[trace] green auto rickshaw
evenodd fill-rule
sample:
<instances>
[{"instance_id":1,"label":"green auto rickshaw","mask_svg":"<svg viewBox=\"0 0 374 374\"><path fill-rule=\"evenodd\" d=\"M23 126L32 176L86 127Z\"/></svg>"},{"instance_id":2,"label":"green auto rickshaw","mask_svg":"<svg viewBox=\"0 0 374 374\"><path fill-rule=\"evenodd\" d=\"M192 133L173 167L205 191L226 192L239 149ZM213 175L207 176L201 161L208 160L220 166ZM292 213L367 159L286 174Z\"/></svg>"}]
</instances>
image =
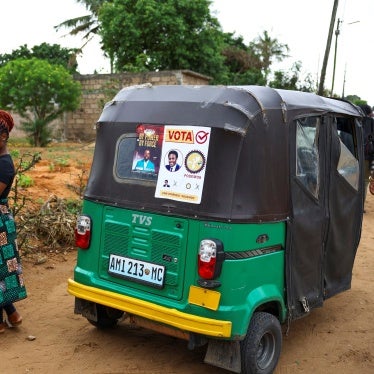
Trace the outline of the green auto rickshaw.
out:
<instances>
[{"instance_id":1,"label":"green auto rickshaw","mask_svg":"<svg viewBox=\"0 0 374 374\"><path fill-rule=\"evenodd\" d=\"M75 232L78 251L74 277L68 281L68 292L75 297L75 311L97 327L111 327L126 318L131 323L187 340L189 349L206 345L205 362L238 373L271 373L276 367L282 348L282 325L289 326L293 320L309 315L314 308L323 306L325 300L350 288L354 261L361 234L363 206L363 161L362 111L347 101L321 97L314 94L255 86L161 86L143 85L123 88L105 107L96 125L97 135L92 166Z\"/></svg>"}]
</instances>

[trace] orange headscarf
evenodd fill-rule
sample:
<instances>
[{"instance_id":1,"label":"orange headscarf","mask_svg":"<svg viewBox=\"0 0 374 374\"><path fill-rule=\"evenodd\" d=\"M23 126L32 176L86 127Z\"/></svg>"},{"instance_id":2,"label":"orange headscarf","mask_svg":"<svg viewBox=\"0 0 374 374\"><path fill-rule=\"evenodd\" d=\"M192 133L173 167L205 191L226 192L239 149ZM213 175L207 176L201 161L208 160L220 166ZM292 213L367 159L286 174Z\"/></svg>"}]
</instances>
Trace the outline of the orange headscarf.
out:
<instances>
[{"instance_id":1,"label":"orange headscarf","mask_svg":"<svg viewBox=\"0 0 374 374\"><path fill-rule=\"evenodd\" d=\"M3 110L0 110L0 124L3 124L7 129L9 133L10 133L14 126L14 121L12 116L7 112Z\"/></svg>"}]
</instances>

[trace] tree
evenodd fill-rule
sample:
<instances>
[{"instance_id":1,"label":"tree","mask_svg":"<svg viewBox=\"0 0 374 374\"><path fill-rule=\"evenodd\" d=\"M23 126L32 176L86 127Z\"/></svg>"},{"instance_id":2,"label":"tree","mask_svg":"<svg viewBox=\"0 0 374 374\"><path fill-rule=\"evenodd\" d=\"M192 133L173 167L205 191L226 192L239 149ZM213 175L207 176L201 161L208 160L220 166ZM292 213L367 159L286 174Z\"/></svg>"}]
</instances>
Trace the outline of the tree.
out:
<instances>
[{"instance_id":1,"label":"tree","mask_svg":"<svg viewBox=\"0 0 374 374\"><path fill-rule=\"evenodd\" d=\"M82 38L89 39L93 35L97 34L99 29L100 25L98 21L98 14L99 10L102 5L106 0L75 0L79 3L84 4L89 13L86 15L67 20L54 27L57 31L62 28L66 28L71 29L69 33L71 35L76 35L80 33L86 33Z\"/></svg>"},{"instance_id":2,"label":"tree","mask_svg":"<svg viewBox=\"0 0 374 374\"><path fill-rule=\"evenodd\" d=\"M50 141L50 131L48 124L65 112L73 111L78 108L81 91L79 82L74 81L68 70L62 66L50 64L47 60L33 59L19 59L11 61L0 68L0 107L7 108L17 113L27 121L21 123L23 130L29 135L28 139L30 143L35 146L46 146Z\"/></svg>"},{"instance_id":3,"label":"tree","mask_svg":"<svg viewBox=\"0 0 374 374\"><path fill-rule=\"evenodd\" d=\"M238 85L265 85L266 81L264 75L262 74L261 67L262 66L260 57L254 53L255 52L245 45L244 41L242 36L237 37L232 33L223 33L224 41L224 45L221 52L224 58L224 70L213 78L213 83L217 84Z\"/></svg>"},{"instance_id":4,"label":"tree","mask_svg":"<svg viewBox=\"0 0 374 374\"><path fill-rule=\"evenodd\" d=\"M177 69L188 69L215 77L223 68L223 57L220 53L223 45L223 34L217 19L211 16L209 6L211 2L207 0L150 0L144 1L122 0L111 0L103 3L99 12L100 34L102 38L102 45L105 52L114 57L114 63L115 71L151 71Z\"/></svg>"},{"instance_id":5,"label":"tree","mask_svg":"<svg viewBox=\"0 0 374 374\"><path fill-rule=\"evenodd\" d=\"M313 92L315 84L310 74L307 75L304 81L300 81L301 62L297 61L299 62L295 62L290 70L286 72L282 71L275 71L273 80L269 84L270 87L291 90L297 90L307 92Z\"/></svg>"},{"instance_id":6,"label":"tree","mask_svg":"<svg viewBox=\"0 0 374 374\"><path fill-rule=\"evenodd\" d=\"M347 95L347 96L342 99L344 99L351 102L356 105L360 106L361 105L368 105L367 101L363 99L357 95Z\"/></svg>"},{"instance_id":7,"label":"tree","mask_svg":"<svg viewBox=\"0 0 374 374\"><path fill-rule=\"evenodd\" d=\"M267 82L270 71L270 67L274 60L278 61L282 61L286 57L288 57L289 48L288 45L280 43L276 38L274 39L271 38L266 30L265 30L262 35L259 35L254 41L250 43L249 48L260 58L261 62L261 68L264 73L266 81Z\"/></svg>"},{"instance_id":8,"label":"tree","mask_svg":"<svg viewBox=\"0 0 374 374\"><path fill-rule=\"evenodd\" d=\"M27 46L27 44L20 46L17 50L13 50L12 53L0 55L0 67L3 66L10 61L23 58L24 59L30 59L34 57L40 59L47 60L49 63L63 66L68 69L71 73L75 73L77 70L77 65L75 57L77 52L77 49L62 48L60 45L56 44L51 45L47 43L43 43L38 46L31 47L31 51Z\"/></svg>"},{"instance_id":9,"label":"tree","mask_svg":"<svg viewBox=\"0 0 374 374\"><path fill-rule=\"evenodd\" d=\"M281 43L276 39L271 38L267 31L265 31L247 45L245 44L242 36L236 37L231 33L227 33L223 34L224 42L221 52L224 57L224 65L226 69L218 77L214 77L214 82L219 84L258 85L264 85L268 84L269 75L271 71L270 67L274 61L282 61L288 54L289 49L287 45ZM277 84L283 84L288 85L292 82L283 81L286 77L282 72L278 72L278 79ZM293 76L292 80L299 78L299 74ZM292 84L296 85L296 81ZM289 76L287 79L291 79Z\"/></svg>"},{"instance_id":10,"label":"tree","mask_svg":"<svg viewBox=\"0 0 374 374\"><path fill-rule=\"evenodd\" d=\"M231 33L223 33L218 20L210 14L211 0L137 0L76 0L85 5L90 14L63 22L55 28L66 27L71 29L71 36L85 31L85 38L92 34L96 34L102 37L102 49L111 60L111 71L120 72L124 71L135 72L177 69L189 69L212 77L211 84L267 85L273 61L279 61L288 56L289 47L270 37L266 30L247 46L241 36L236 37Z\"/></svg>"},{"instance_id":11,"label":"tree","mask_svg":"<svg viewBox=\"0 0 374 374\"><path fill-rule=\"evenodd\" d=\"M74 61L76 61L76 56L82 53L84 47L96 34L97 36L100 26L98 19L98 14L101 6L104 2L109 0L75 0L79 3L82 3L86 8L89 13L83 16L78 17L71 19L69 19L55 26L56 32L62 28L70 29L69 34L73 36L82 33L84 33L83 37L84 43L80 48L74 50ZM111 67L112 65L112 58L111 61Z\"/></svg>"}]
</instances>

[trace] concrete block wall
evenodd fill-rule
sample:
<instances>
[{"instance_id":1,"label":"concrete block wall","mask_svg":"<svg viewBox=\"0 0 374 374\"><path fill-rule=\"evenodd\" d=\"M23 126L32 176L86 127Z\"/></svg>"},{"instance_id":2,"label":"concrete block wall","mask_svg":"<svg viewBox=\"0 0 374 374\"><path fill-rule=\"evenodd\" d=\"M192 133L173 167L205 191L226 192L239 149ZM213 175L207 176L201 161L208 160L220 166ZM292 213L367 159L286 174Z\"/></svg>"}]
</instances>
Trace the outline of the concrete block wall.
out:
<instances>
[{"instance_id":1,"label":"concrete block wall","mask_svg":"<svg viewBox=\"0 0 374 374\"><path fill-rule=\"evenodd\" d=\"M65 139L75 141L93 141L95 138L95 125L99 117L106 102L110 101L121 88L128 86L149 83L153 85L208 85L210 78L187 70L179 70L177 71L168 71L156 72L111 74L85 75L81 75L74 77L82 84L82 94L81 105L75 112L66 114L60 125L62 129L62 133Z\"/></svg>"},{"instance_id":2,"label":"concrete block wall","mask_svg":"<svg viewBox=\"0 0 374 374\"><path fill-rule=\"evenodd\" d=\"M54 121L51 125L54 138L59 141L78 141L87 142L94 141L96 136L95 125L100 116L104 105L113 98L118 91L124 87L141 84L149 83L153 85L208 85L211 78L188 70L175 70L171 71L152 72L136 73L106 74L78 75L73 78L80 82L82 89L82 94L80 106L75 112L65 113L61 118ZM16 124L11 136L20 137L24 134L19 125L22 119L15 113L12 113Z\"/></svg>"}]
</instances>

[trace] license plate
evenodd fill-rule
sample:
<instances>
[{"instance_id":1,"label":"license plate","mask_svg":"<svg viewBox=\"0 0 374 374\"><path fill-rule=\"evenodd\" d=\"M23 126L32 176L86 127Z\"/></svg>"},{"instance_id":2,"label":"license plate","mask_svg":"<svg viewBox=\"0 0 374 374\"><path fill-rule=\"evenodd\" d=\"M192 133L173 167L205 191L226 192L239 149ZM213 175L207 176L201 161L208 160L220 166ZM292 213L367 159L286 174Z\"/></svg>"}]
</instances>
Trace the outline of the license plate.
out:
<instances>
[{"instance_id":1,"label":"license plate","mask_svg":"<svg viewBox=\"0 0 374 374\"><path fill-rule=\"evenodd\" d=\"M130 258L111 254L109 260L108 272L112 275L151 285L162 289L164 282L165 270L164 266Z\"/></svg>"}]
</instances>

